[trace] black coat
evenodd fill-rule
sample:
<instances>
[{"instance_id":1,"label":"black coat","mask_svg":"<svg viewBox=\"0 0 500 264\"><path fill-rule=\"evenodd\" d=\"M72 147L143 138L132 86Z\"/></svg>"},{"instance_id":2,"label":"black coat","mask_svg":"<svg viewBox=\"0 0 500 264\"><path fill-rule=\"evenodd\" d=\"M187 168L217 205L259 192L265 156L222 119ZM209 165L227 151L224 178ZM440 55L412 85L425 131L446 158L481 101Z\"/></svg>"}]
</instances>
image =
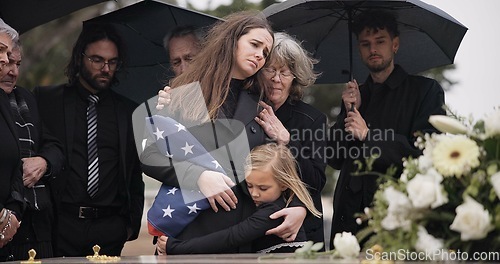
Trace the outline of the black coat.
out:
<instances>
[{"instance_id":1,"label":"black coat","mask_svg":"<svg viewBox=\"0 0 500 264\"><path fill-rule=\"evenodd\" d=\"M267 252L293 252L300 246L304 244L300 241L306 241L306 237L303 229L300 230L294 242L288 243L279 237L274 235L265 235L266 231L279 225L283 222L282 218L272 220L268 217L275 212L285 208L285 198L260 205L256 212L236 225L230 227L207 235L187 240L181 240L169 237L167 242L166 251L167 254L201 254L232 253L232 249L242 244L254 243L252 251L257 252L263 250Z\"/></svg>"},{"instance_id":2,"label":"black coat","mask_svg":"<svg viewBox=\"0 0 500 264\"><path fill-rule=\"evenodd\" d=\"M8 97L4 90L0 88L0 131L1 145L2 145L0 153L0 210L6 208L15 212L21 218L24 207L23 198L24 189L22 178L22 169L19 146L19 139L12 115L11 109ZM0 261L2 261L11 253L7 251L7 247L5 247L0 249ZM17 219L20 221L23 219Z\"/></svg>"},{"instance_id":3,"label":"black coat","mask_svg":"<svg viewBox=\"0 0 500 264\"><path fill-rule=\"evenodd\" d=\"M210 123L190 128L189 130L204 146L208 151L212 151L228 144L244 131L246 135L243 144L231 147L234 164L240 164L246 156L250 149L265 142L265 134L261 127L254 120L258 112L258 96L248 91L241 90L231 126L224 122L214 122L218 141L214 141L214 129ZM235 225L249 216L256 210L255 205L249 195L244 180L243 168L236 168L237 173L232 173L231 163L225 162L226 158L213 157L220 162L229 177L237 184L232 188L238 200L237 208L227 212L221 206L216 214L212 209L203 210L177 237L182 240L186 240L206 235L210 233L225 229ZM178 166L174 167L170 166L165 156L161 155L154 144L144 150L141 156L142 167L145 174L171 186L178 186L185 188L197 189L197 179L205 169L187 164L185 168ZM147 109L153 109L157 101L153 100L147 104L141 105L134 113L134 120L143 120L147 113ZM252 252L251 243L232 248L226 252ZM143 123L135 127L136 135L142 135ZM243 151L238 154L238 150Z\"/></svg>"},{"instance_id":4,"label":"black coat","mask_svg":"<svg viewBox=\"0 0 500 264\"><path fill-rule=\"evenodd\" d=\"M2 140L2 149L0 153L0 210L6 208L15 212L19 216L21 216L24 209L23 196L22 169L19 146L19 139L12 115L9 100L7 94L0 88L0 137Z\"/></svg>"},{"instance_id":5,"label":"black coat","mask_svg":"<svg viewBox=\"0 0 500 264\"><path fill-rule=\"evenodd\" d=\"M290 133L290 141L288 146L298 163L300 175L304 183L306 183L309 191L313 199L315 207L322 213L321 192L326 182L325 170L326 166L326 156L325 158L327 130L326 116L321 112L312 106L301 101L296 101L289 98L281 107L276 110L276 115ZM324 242L323 218L318 218L311 214L308 214L303 225L306 233L307 239L317 242Z\"/></svg>"},{"instance_id":6,"label":"black coat","mask_svg":"<svg viewBox=\"0 0 500 264\"><path fill-rule=\"evenodd\" d=\"M128 228L131 232L128 239L132 240L137 238L139 234L144 204L144 184L142 180L142 176L133 134L131 118L132 112L136 104L112 91L110 91L110 95L114 101L118 128L117 136L119 141L119 170L118 175L123 177L120 183L120 195L123 199L124 208L122 208L121 213L128 221ZM55 180L55 187L53 195L55 199L57 209L61 206L60 193L66 189L68 175L70 168L72 151L74 139L73 138L74 132L75 108L77 97L77 87L66 85L58 85L60 86L40 87L36 87L34 91L39 107L41 117L54 136L60 140L64 147L64 151L66 159L66 164L63 168L61 173Z\"/></svg>"},{"instance_id":7,"label":"black coat","mask_svg":"<svg viewBox=\"0 0 500 264\"><path fill-rule=\"evenodd\" d=\"M43 125L39 114L38 105L33 94L27 89L17 86L16 91L25 101L29 109L32 125L33 123L31 138L35 143L33 147L36 156L42 157L47 161L49 170L47 175L39 179L47 188L47 200L42 201L47 205L46 210L39 212L32 212L37 215L32 215L31 221L27 219L23 220L24 225L19 229L14 238L13 243L21 243L32 242L33 235L39 241L50 241L52 227L53 213L48 189L52 178L59 174L64 163L64 158L62 146L58 140ZM32 225L35 234L31 234L31 228L25 225ZM25 189L25 193L34 191L31 189Z\"/></svg>"},{"instance_id":8,"label":"black coat","mask_svg":"<svg viewBox=\"0 0 500 264\"><path fill-rule=\"evenodd\" d=\"M399 169L397 175L402 171L402 158L410 156L416 157L420 155L420 151L412 144L416 138L415 132L433 133L438 131L428 122L429 115L446 114L443 108L444 102L444 92L440 85L434 80L419 76L408 75L400 66L396 65L395 69L382 85L375 85L370 76L360 88L362 103L359 110L370 130L365 141L361 142L352 138L344 129L344 120L346 116L346 110L344 106L330 132L329 147L335 152L329 154L335 158L330 159L330 166L341 170L334 194L334 213L332 227L332 239L335 234L343 231L355 233L359 228L355 221L354 213L363 212L364 207L370 206L375 192L377 189L376 176L370 175L359 177L350 176L355 170L354 161L358 159L362 162L372 154L380 154L373 167L374 171L385 173L389 166L394 165Z\"/></svg>"}]
</instances>

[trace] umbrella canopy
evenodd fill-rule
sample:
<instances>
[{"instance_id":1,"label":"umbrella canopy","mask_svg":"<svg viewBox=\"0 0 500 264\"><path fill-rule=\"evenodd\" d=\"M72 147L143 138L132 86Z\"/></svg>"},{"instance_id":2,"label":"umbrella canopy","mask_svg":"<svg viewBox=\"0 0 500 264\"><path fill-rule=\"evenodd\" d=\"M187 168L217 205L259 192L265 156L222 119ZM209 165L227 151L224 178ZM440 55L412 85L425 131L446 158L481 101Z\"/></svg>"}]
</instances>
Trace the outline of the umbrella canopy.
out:
<instances>
[{"instance_id":1,"label":"umbrella canopy","mask_svg":"<svg viewBox=\"0 0 500 264\"><path fill-rule=\"evenodd\" d=\"M357 1L351 0L338 1L328 0L290 0L272 5L262 11L277 31L284 31L304 41L303 44L316 58L320 59L316 69L324 73L316 83L336 83L345 82L353 78L365 78L368 74L368 70L362 62L358 52L356 41L352 41L353 35L350 31L351 20L359 13L369 9L386 9L396 14L400 36L400 47L395 58L395 63L402 65L404 69L410 73L418 73L433 68L453 63L458 48L467 30L462 24L442 10L417 0L388 0L384 1L372 0Z\"/></svg>"},{"instance_id":2,"label":"umbrella canopy","mask_svg":"<svg viewBox=\"0 0 500 264\"><path fill-rule=\"evenodd\" d=\"M109 1L107 0L0 0L0 17L7 23L21 33L23 33L35 27L64 16L80 9L99 3Z\"/></svg>"},{"instance_id":3,"label":"umbrella canopy","mask_svg":"<svg viewBox=\"0 0 500 264\"><path fill-rule=\"evenodd\" d=\"M83 26L90 26L94 23L110 23L114 25L123 39L127 49L127 66L122 73L119 73L118 77L120 81L120 85L113 88L118 92L139 103L143 102L157 94L158 90L163 87L168 77L169 65L168 55L163 46L163 39L166 34L177 26L191 25L197 27L207 27L219 20L218 18L205 14L173 5L152 0L145 0L110 13L85 21Z\"/></svg>"}]
</instances>

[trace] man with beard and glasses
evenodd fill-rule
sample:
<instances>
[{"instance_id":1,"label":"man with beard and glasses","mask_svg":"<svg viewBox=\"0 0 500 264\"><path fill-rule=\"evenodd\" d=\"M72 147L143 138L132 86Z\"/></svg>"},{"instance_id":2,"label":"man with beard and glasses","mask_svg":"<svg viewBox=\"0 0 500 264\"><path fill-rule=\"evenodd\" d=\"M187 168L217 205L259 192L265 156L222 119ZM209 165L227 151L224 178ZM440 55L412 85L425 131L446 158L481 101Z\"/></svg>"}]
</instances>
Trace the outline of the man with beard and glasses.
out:
<instances>
[{"instance_id":1,"label":"man with beard and glasses","mask_svg":"<svg viewBox=\"0 0 500 264\"><path fill-rule=\"evenodd\" d=\"M399 176L402 169L402 158L410 156L417 157L421 153L414 145L417 132L429 133L437 132L428 121L429 115L444 114L444 93L439 83L434 80L419 76L410 75L400 66L394 64L394 59L400 46L399 34L395 16L387 11L373 10L358 15L353 26L354 33L357 37L360 56L371 73L363 84L359 86L355 80L348 83L342 95L343 106L335 124L330 130L329 148L333 157L328 163L333 167L341 170L334 196L334 213L332 227L332 239L335 234L344 231L354 233L362 227L356 224L355 214L363 212L364 208L370 206L377 188L376 175L351 176L357 169L356 160L362 161L374 154L379 155L372 168L376 172L384 173L392 165L396 166Z\"/></svg>"},{"instance_id":2,"label":"man with beard and glasses","mask_svg":"<svg viewBox=\"0 0 500 264\"><path fill-rule=\"evenodd\" d=\"M117 82L116 73L126 59L121 39L112 27L104 25L90 25L84 27L73 49L72 56L65 72L69 80L68 84L46 87L37 87L34 91L39 104L40 113L44 122L50 130L63 144L67 163L60 174L55 180L54 197L56 208L56 227L54 239L55 255L71 257L93 255L92 247L97 244L101 247L100 254L113 256L120 255L125 242L138 238L144 203L144 186L133 135L131 114L137 105L109 89Z\"/></svg>"}]
</instances>

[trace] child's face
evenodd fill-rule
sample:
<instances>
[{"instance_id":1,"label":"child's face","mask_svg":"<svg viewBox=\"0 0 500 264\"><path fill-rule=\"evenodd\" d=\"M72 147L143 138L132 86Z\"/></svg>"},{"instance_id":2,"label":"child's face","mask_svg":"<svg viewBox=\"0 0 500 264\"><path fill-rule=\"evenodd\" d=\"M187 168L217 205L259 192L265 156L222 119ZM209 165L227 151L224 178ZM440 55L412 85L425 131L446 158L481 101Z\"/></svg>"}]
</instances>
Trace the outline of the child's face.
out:
<instances>
[{"instance_id":1,"label":"child's face","mask_svg":"<svg viewBox=\"0 0 500 264\"><path fill-rule=\"evenodd\" d=\"M286 188L287 187L283 186L276 181L271 171L252 170L246 177L247 186L250 194L256 205L257 206L263 203L272 202L278 199Z\"/></svg>"}]
</instances>

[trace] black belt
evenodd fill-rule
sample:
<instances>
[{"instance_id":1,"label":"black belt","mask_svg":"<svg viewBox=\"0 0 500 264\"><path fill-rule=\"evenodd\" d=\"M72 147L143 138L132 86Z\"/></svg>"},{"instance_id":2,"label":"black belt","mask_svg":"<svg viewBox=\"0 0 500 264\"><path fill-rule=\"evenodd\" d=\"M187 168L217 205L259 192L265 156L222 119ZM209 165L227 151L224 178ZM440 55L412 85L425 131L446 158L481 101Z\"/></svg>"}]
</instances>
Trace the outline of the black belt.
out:
<instances>
[{"instance_id":1,"label":"black belt","mask_svg":"<svg viewBox=\"0 0 500 264\"><path fill-rule=\"evenodd\" d=\"M83 219L93 219L107 217L117 215L120 213L120 207L99 207L79 206L71 204L67 204L63 203L61 206L61 211L71 216Z\"/></svg>"}]
</instances>

